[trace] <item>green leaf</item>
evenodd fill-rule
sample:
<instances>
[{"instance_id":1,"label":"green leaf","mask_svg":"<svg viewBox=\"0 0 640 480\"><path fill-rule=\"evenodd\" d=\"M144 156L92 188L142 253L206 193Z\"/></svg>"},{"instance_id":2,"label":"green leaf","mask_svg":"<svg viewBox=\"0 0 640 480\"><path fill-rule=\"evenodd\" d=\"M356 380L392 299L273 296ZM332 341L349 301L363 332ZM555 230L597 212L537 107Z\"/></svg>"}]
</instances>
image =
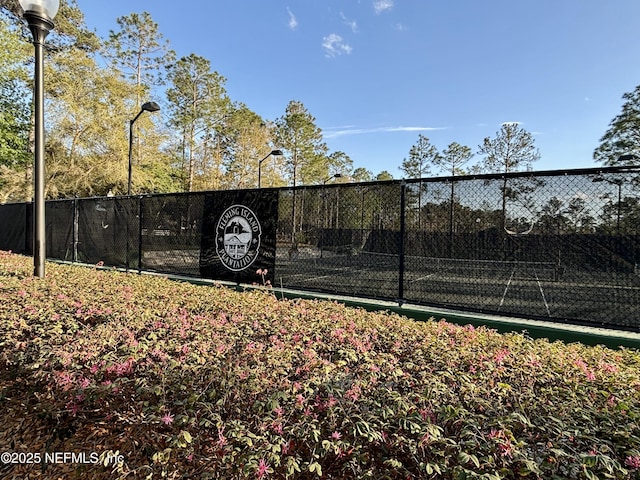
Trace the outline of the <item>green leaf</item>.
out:
<instances>
[{"instance_id":1,"label":"green leaf","mask_svg":"<svg viewBox=\"0 0 640 480\"><path fill-rule=\"evenodd\" d=\"M465 452L460 452L458 456L458 459L461 464L466 465L469 463L473 463L476 467L476 468L480 468L480 463L478 459L475 455L469 454Z\"/></svg>"},{"instance_id":2,"label":"green leaf","mask_svg":"<svg viewBox=\"0 0 640 480\"><path fill-rule=\"evenodd\" d=\"M403 466L402 462L394 458L390 458L392 459L388 459L383 462L384 464L389 466L395 469L399 469Z\"/></svg>"},{"instance_id":3,"label":"green leaf","mask_svg":"<svg viewBox=\"0 0 640 480\"><path fill-rule=\"evenodd\" d=\"M363 421L359 421L355 423L355 430L358 435L362 436L367 437L371 429L368 423Z\"/></svg>"},{"instance_id":4,"label":"green leaf","mask_svg":"<svg viewBox=\"0 0 640 480\"><path fill-rule=\"evenodd\" d=\"M181 431L181 432L178 437L178 442L177 442L179 447L184 448L189 444L192 442L192 438L191 434L187 431Z\"/></svg>"},{"instance_id":5,"label":"green leaf","mask_svg":"<svg viewBox=\"0 0 640 480\"><path fill-rule=\"evenodd\" d=\"M588 480L599 480L598 476L588 469L585 469L584 472Z\"/></svg>"},{"instance_id":6,"label":"green leaf","mask_svg":"<svg viewBox=\"0 0 640 480\"><path fill-rule=\"evenodd\" d=\"M322 470L321 465L317 462L312 462L309 466L309 471L313 473L314 472L320 477L322 477Z\"/></svg>"},{"instance_id":7,"label":"green leaf","mask_svg":"<svg viewBox=\"0 0 640 480\"><path fill-rule=\"evenodd\" d=\"M301 472L299 464L297 459L293 457L289 456L287 459L286 463L287 467L287 477L291 476L295 474L295 472Z\"/></svg>"}]
</instances>

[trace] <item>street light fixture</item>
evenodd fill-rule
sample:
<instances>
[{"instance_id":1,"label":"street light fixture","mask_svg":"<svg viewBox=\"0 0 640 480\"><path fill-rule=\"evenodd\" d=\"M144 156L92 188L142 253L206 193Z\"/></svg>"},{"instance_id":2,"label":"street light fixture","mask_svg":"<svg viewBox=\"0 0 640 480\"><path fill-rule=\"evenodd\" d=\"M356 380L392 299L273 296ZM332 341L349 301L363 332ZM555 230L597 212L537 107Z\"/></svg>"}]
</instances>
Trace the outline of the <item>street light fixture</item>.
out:
<instances>
[{"instance_id":1,"label":"street light fixture","mask_svg":"<svg viewBox=\"0 0 640 480\"><path fill-rule=\"evenodd\" d=\"M32 35L35 53L34 82L34 113L35 117L34 132L34 197L33 201L34 209L33 238L34 276L44 279L45 273L46 243L45 208L44 192L45 188L44 141L44 42L47 35L54 27L53 19L59 8L59 0L18 0L24 12L23 17L27 22Z\"/></svg>"},{"instance_id":2,"label":"street light fixture","mask_svg":"<svg viewBox=\"0 0 640 480\"><path fill-rule=\"evenodd\" d=\"M136 120L146 111L151 112L155 112L160 110L159 105L155 102L147 102L142 105L140 112L130 121L129 130L129 141L128 164L128 182L127 195L131 195L132 173L132 159L133 137L133 126Z\"/></svg>"},{"instance_id":3,"label":"street light fixture","mask_svg":"<svg viewBox=\"0 0 640 480\"><path fill-rule=\"evenodd\" d=\"M325 185L331 180L335 178L335 179L342 178L343 175L340 173L336 173L323 181L323 185Z\"/></svg>"},{"instance_id":4,"label":"street light fixture","mask_svg":"<svg viewBox=\"0 0 640 480\"><path fill-rule=\"evenodd\" d=\"M261 164L271 156L282 156L283 152L282 151L278 149L274 149L267 155L262 159L259 161L258 178L258 188L261 188Z\"/></svg>"},{"instance_id":5,"label":"street light fixture","mask_svg":"<svg viewBox=\"0 0 640 480\"><path fill-rule=\"evenodd\" d=\"M624 162L625 165L632 165L636 163L640 159L637 155L633 154L623 154L618 157L618 163L621 164Z\"/></svg>"}]
</instances>

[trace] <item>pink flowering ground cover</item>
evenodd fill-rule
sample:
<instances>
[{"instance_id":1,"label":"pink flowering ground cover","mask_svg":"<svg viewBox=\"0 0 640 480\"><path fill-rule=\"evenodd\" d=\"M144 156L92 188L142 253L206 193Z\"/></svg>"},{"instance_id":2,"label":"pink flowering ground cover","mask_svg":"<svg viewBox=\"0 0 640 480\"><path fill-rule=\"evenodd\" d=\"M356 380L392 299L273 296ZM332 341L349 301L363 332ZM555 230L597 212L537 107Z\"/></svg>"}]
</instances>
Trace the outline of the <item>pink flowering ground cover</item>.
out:
<instances>
[{"instance_id":1,"label":"pink flowering ground cover","mask_svg":"<svg viewBox=\"0 0 640 480\"><path fill-rule=\"evenodd\" d=\"M488 329L455 326L444 321L415 322L393 314L367 312L328 302L282 300L268 291L238 292L222 287L197 286L158 278L48 263L46 279L33 278L30 258L0 252L0 452L95 452L101 456L98 463L18 464L0 462L0 478L61 478L328 479L359 478L388 479L640 478L640 353L631 349L615 350L531 339L519 334L502 335Z\"/></svg>"}]
</instances>

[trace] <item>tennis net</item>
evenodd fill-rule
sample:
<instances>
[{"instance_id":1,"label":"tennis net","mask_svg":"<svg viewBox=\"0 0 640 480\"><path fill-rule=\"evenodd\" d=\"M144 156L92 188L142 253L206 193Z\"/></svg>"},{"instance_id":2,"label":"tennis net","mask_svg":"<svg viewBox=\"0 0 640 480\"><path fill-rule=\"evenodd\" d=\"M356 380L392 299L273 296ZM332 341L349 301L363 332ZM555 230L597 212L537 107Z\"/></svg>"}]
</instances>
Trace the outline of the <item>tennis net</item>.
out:
<instances>
[{"instance_id":1,"label":"tennis net","mask_svg":"<svg viewBox=\"0 0 640 480\"><path fill-rule=\"evenodd\" d=\"M508 278L515 280L558 281L560 269L558 265L552 262L510 261L471 259L428 257L408 255L405 258L405 268L407 272L427 275L449 277L484 278ZM399 259L398 255L367 252L361 252L355 261L358 266L365 266L372 268L377 265L381 268L387 269L393 265L398 265Z\"/></svg>"}]
</instances>

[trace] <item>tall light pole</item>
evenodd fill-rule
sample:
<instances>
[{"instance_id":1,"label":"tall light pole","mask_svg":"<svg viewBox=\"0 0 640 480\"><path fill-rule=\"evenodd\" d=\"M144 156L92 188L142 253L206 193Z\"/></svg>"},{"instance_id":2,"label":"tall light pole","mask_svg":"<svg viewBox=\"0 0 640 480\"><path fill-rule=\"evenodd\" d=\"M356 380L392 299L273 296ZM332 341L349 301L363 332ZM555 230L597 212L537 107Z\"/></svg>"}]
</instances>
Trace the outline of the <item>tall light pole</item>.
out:
<instances>
[{"instance_id":1,"label":"tall light pole","mask_svg":"<svg viewBox=\"0 0 640 480\"><path fill-rule=\"evenodd\" d=\"M261 188L261 164L271 156L282 156L283 152L278 149L274 149L276 150L273 150L267 155L262 159L259 161L258 178L258 188Z\"/></svg>"},{"instance_id":2,"label":"tall light pole","mask_svg":"<svg viewBox=\"0 0 640 480\"><path fill-rule=\"evenodd\" d=\"M620 224L621 212L622 192L622 188L624 181L622 178L618 178L610 180L600 175L592 179L592 182L596 183L601 182L605 182L611 185L617 185L618 189L617 213L616 230L617 235L621 234L620 233Z\"/></svg>"},{"instance_id":3,"label":"tall light pole","mask_svg":"<svg viewBox=\"0 0 640 480\"><path fill-rule=\"evenodd\" d=\"M155 102L147 102L142 105L140 112L130 121L129 128L129 139L128 162L128 180L127 195L131 195L132 173L132 160L133 138L133 126L136 120L146 111L151 112L155 112L160 110L159 105Z\"/></svg>"},{"instance_id":4,"label":"tall light pole","mask_svg":"<svg viewBox=\"0 0 640 480\"><path fill-rule=\"evenodd\" d=\"M44 279L45 273L46 243L45 207L44 192L45 188L44 141L44 42L47 35L54 27L53 19L59 8L59 0L18 0L24 12L23 17L27 22L32 35L35 52L34 83L34 114L35 118L34 133L34 187L33 238L34 276Z\"/></svg>"},{"instance_id":5,"label":"tall light pole","mask_svg":"<svg viewBox=\"0 0 640 480\"><path fill-rule=\"evenodd\" d=\"M322 199L323 215L322 214L323 220L323 226L321 234L320 242L320 257L323 258L323 248L325 229L324 225L327 224L327 229L330 222L326 221L327 216L326 215L326 192L322 191L321 195ZM342 173L337 173L323 180L323 185L326 185L330 180L335 179L342 178ZM336 219L336 228L337 226L337 217Z\"/></svg>"}]
</instances>

